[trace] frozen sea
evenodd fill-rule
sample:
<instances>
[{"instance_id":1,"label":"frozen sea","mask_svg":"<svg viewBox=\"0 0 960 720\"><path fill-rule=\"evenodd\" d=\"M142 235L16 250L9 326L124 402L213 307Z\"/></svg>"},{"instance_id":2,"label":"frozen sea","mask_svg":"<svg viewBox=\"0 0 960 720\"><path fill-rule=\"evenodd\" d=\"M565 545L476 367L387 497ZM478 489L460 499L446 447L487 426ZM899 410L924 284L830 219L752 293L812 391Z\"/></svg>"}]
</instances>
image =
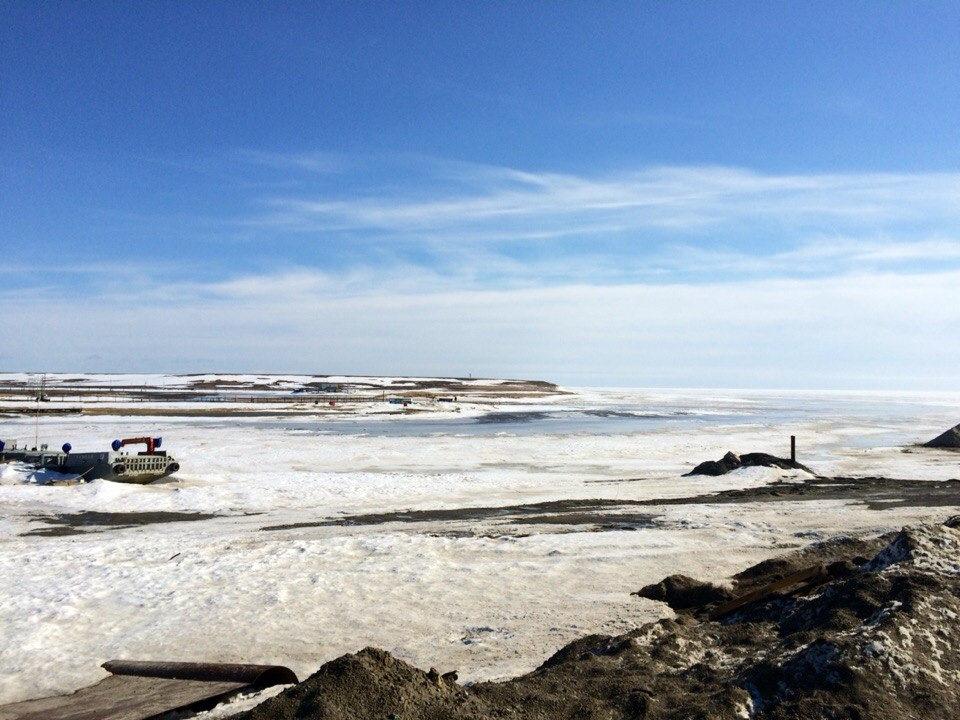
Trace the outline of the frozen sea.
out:
<instances>
[{"instance_id":1,"label":"frozen sea","mask_svg":"<svg viewBox=\"0 0 960 720\"><path fill-rule=\"evenodd\" d=\"M184 469L168 481L141 487L96 481L76 486L45 485L50 477L16 465L0 466L0 703L71 690L103 677L99 664L110 658L285 663L304 677L329 659L373 644L421 666L458 671L464 680L501 678L532 670L562 645L586 633L621 632L669 612L629 593L675 571L715 581L772 554L835 534L880 532L947 512L945 508L870 509L855 501L645 506L658 522L647 523L622 501L677 497L774 482L785 472L754 467L719 478L682 477L694 464L730 451L789 454L789 435L797 435L800 460L822 473L937 480L960 477L960 455L937 451L904 454L903 447L930 438L960 421L960 395L669 390L577 389L566 395L432 410L415 416L372 417L360 411L337 417L236 418L69 416L41 420L41 441L87 449L105 448L113 437L158 434ZM50 524L59 515L78 517L80 513L198 513L215 517L186 521L97 525L76 527ZM542 503L607 499L606 520L569 522ZM20 416L0 418L0 439L33 440L34 419Z\"/></svg>"}]
</instances>

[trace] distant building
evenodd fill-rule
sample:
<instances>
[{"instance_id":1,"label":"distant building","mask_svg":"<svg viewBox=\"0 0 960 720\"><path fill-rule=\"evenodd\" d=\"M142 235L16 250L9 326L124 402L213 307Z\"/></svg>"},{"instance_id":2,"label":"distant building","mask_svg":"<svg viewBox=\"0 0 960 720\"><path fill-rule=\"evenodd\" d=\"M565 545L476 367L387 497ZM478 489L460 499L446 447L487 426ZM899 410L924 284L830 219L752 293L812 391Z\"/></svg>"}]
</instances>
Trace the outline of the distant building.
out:
<instances>
[{"instance_id":1,"label":"distant building","mask_svg":"<svg viewBox=\"0 0 960 720\"><path fill-rule=\"evenodd\" d=\"M313 384L295 389L292 394L317 393L337 393L342 392L343 386L339 384L319 383L313 386Z\"/></svg>"}]
</instances>

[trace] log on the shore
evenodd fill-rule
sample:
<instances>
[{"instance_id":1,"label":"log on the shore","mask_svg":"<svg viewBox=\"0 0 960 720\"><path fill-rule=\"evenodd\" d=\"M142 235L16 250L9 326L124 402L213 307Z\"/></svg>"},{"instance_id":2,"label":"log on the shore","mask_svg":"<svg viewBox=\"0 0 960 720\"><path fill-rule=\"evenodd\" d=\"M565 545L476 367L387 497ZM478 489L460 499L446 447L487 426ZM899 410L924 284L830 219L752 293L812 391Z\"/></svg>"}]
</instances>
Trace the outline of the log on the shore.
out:
<instances>
[{"instance_id":1,"label":"log on the shore","mask_svg":"<svg viewBox=\"0 0 960 720\"><path fill-rule=\"evenodd\" d=\"M113 660L102 665L111 675L98 683L70 694L25 701L0 707L0 720L148 720L177 713L207 709L238 692L297 682L297 677L290 669L281 666L180 662L153 662Z\"/></svg>"}]
</instances>

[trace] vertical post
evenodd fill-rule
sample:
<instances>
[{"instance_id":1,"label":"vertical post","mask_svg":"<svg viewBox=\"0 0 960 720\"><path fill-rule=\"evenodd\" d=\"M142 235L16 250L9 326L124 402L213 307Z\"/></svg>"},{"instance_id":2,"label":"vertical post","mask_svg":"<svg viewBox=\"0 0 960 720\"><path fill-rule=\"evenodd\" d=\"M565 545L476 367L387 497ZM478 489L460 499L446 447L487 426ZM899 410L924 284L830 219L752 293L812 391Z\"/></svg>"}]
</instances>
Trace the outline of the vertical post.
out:
<instances>
[{"instance_id":1,"label":"vertical post","mask_svg":"<svg viewBox=\"0 0 960 720\"><path fill-rule=\"evenodd\" d=\"M791 434L790 439L790 443L791 447L790 458L792 462L796 462L796 436Z\"/></svg>"},{"instance_id":2,"label":"vertical post","mask_svg":"<svg viewBox=\"0 0 960 720\"><path fill-rule=\"evenodd\" d=\"M38 387L36 400L37 404L36 406L35 429L35 439L34 450L37 450L39 446L39 425L40 403L44 394L45 378L45 374L40 376Z\"/></svg>"}]
</instances>

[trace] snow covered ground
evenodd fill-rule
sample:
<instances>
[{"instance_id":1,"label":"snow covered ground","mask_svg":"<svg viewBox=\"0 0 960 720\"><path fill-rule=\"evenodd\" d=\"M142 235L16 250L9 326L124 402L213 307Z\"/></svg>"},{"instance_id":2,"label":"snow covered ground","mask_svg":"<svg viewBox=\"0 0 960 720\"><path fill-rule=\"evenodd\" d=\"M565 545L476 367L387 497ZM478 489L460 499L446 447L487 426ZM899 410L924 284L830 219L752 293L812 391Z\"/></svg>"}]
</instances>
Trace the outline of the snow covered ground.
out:
<instances>
[{"instance_id":1,"label":"snow covered ground","mask_svg":"<svg viewBox=\"0 0 960 720\"><path fill-rule=\"evenodd\" d=\"M421 666L458 671L467 680L503 677L530 670L571 639L590 632L619 632L661 615L663 608L628 593L675 571L715 581L776 551L842 532L875 532L950 510L903 507L875 512L856 502L823 501L650 507L658 522L599 532L594 524L551 524L548 517L505 523L494 516L383 522L373 518L337 525L342 517L402 511L511 506L572 499L638 500L684 496L773 482L784 472L752 467L721 478L682 478L693 465L729 450L788 454L790 434L798 435L800 460L823 474L872 475L933 480L960 477L960 456L946 452L903 453L901 446L934 436L960 419L960 395L927 395L582 389L571 394L509 400L407 416L236 417L62 416L41 418L41 439L56 447L68 440L78 450L105 448L114 437L157 434L184 469L167 482L141 487L101 482L70 486L44 484L52 477L13 464L0 467L0 703L71 690L104 676L98 665L109 658L227 661L286 664L303 677L339 654L375 644ZM73 534L25 534L66 527L42 522L45 517L81 513L212 513L213 519L66 529ZM0 440L33 441L35 418L22 415L0 419ZM167 381L121 376L128 387Z\"/></svg>"}]
</instances>

